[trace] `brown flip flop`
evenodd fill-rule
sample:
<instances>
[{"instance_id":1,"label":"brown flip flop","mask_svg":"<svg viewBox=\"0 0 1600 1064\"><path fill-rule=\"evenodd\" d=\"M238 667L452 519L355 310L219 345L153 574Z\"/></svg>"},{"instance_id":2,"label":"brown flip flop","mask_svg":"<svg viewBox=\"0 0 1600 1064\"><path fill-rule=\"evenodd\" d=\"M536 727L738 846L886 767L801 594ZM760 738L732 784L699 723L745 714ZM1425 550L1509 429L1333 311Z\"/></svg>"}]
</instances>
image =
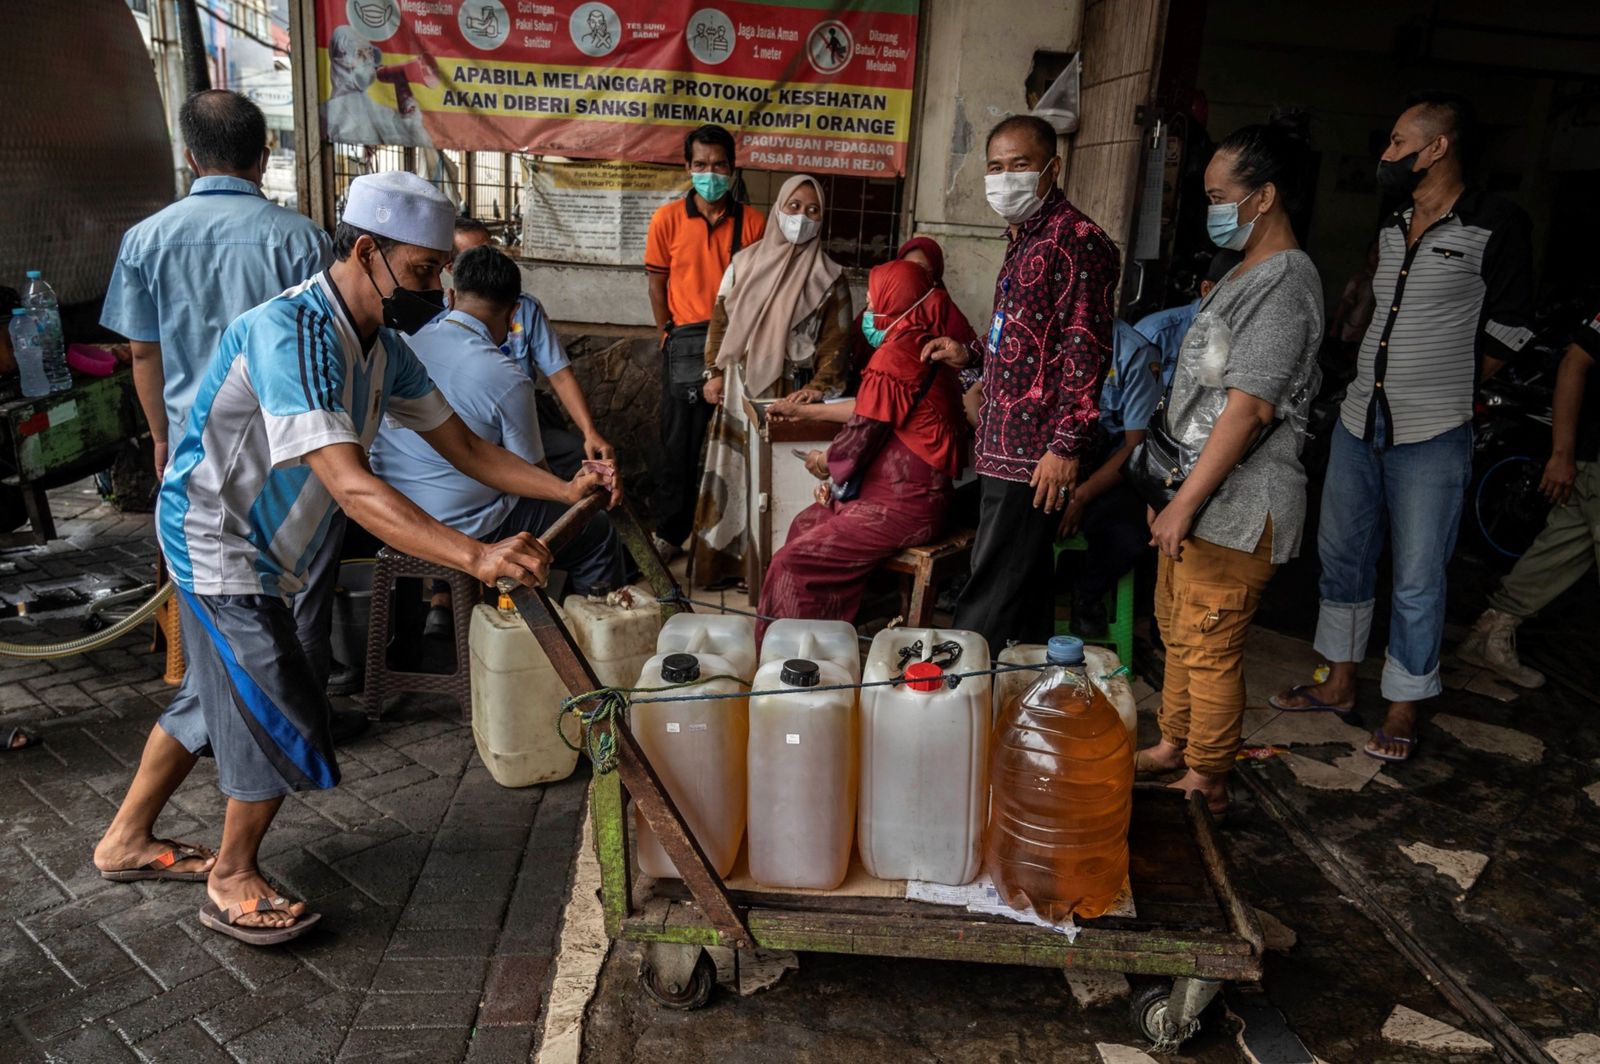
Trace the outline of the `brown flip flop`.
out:
<instances>
[{"instance_id":1,"label":"brown flip flop","mask_svg":"<svg viewBox=\"0 0 1600 1064\"><path fill-rule=\"evenodd\" d=\"M286 927L254 927L237 925L236 921L247 913L287 909L293 903L282 897L269 898L261 897L239 903L222 910L213 902L209 901L199 910L198 918L204 926L251 945L265 946L283 943L299 937L320 920L321 913L306 913Z\"/></svg>"},{"instance_id":2,"label":"brown flip flop","mask_svg":"<svg viewBox=\"0 0 1600 1064\"><path fill-rule=\"evenodd\" d=\"M173 841L170 848L143 865L134 868L102 871L102 878L116 882L129 882L153 880L161 880L187 882L203 882L209 877L209 871L171 871L171 866L181 860L193 858L208 859L215 856L201 847Z\"/></svg>"}]
</instances>

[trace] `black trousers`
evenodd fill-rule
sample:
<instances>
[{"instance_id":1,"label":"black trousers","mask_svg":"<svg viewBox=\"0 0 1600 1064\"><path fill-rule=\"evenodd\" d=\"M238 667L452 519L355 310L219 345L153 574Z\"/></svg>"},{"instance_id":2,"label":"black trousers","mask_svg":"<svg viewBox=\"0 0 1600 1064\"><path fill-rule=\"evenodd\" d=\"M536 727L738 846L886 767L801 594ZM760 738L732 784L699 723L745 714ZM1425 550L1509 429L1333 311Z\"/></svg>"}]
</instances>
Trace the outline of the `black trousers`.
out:
<instances>
[{"instance_id":1,"label":"black trousers","mask_svg":"<svg viewBox=\"0 0 1600 1064\"><path fill-rule=\"evenodd\" d=\"M552 473L564 480L570 480L577 476L586 456L582 437L566 429L541 420L540 431L546 461Z\"/></svg>"},{"instance_id":2,"label":"black trousers","mask_svg":"<svg viewBox=\"0 0 1600 1064\"><path fill-rule=\"evenodd\" d=\"M1082 600L1097 600L1114 587L1119 579L1132 568L1149 549L1150 534L1146 516L1146 505L1127 484L1119 484L1086 505L1079 528L1089 546L1076 573L1074 594Z\"/></svg>"},{"instance_id":3,"label":"black trousers","mask_svg":"<svg viewBox=\"0 0 1600 1064\"><path fill-rule=\"evenodd\" d=\"M1054 630L1053 547L1061 515L1033 508L1034 489L1029 485L980 475L980 517L972 558L972 574L958 601L953 626L983 634L995 655L1010 641L1045 643Z\"/></svg>"},{"instance_id":4,"label":"black trousers","mask_svg":"<svg viewBox=\"0 0 1600 1064\"><path fill-rule=\"evenodd\" d=\"M670 381L668 359L663 358L660 421L662 450L657 485L656 510L658 535L672 544L682 544L692 531L699 488L702 456L707 430L715 408L704 400L699 383L674 385ZM702 333L692 341L704 349L704 337Z\"/></svg>"}]
</instances>

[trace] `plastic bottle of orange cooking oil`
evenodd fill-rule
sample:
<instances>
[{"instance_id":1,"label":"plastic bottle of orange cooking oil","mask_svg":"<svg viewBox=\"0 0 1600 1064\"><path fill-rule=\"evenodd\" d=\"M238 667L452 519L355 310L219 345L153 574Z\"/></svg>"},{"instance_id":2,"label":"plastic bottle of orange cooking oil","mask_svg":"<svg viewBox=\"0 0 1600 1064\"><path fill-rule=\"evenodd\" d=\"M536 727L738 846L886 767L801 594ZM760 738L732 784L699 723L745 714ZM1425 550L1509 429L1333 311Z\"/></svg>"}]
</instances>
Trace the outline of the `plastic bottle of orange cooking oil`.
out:
<instances>
[{"instance_id":1,"label":"plastic bottle of orange cooking oil","mask_svg":"<svg viewBox=\"0 0 1600 1064\"><path fill-rule=\"evenodd\" d=\"M1074 914L1087 919L1103 915L1117 899L1128 872L1128 833L1134 772L1132 747L1127 730L1109 699L1087 679L1081 639L1055 636L1048 643L1046 667L1034 684L1004 707L994 730L990 766L992 795L984 864L1001 897L1018 910L1031 906L1041 917L1059 924Z\"/></svg>"}]
</instances>

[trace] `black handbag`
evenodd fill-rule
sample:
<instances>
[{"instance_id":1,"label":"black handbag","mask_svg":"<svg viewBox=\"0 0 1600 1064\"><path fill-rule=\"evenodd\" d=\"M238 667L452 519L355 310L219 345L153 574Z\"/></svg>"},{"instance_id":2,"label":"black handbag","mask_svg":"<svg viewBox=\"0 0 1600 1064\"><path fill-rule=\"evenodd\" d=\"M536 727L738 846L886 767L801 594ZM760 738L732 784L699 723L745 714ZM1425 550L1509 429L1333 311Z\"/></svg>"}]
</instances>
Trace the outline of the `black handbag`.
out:
<instances>
[{"instance_id":1,"label":"black handbag","mask_svg":"<svg viewBox=\"0 0 1600 1064\"><path fill-rule=\"evenodd\" d=\"M669 383L674 388L692 389L697 393L704 383L706 366L705 357L706 339L709 327L708 321L670 326L664 350Z\"/></svg>"},{"instance_id":2,"label":"black handbag","mask_svg":"<svg viewBox=\"0 0 1600 1064\"><path fill-rule=\"evenodd\" d=\"M667 365L668 381L671 387L692 392L694 397L698 397L706 379L707 365L705 359L706 340L710 323L706 321L678 325L669 322L663 352ZM730 258L741 250L744 206L734 202L729 209L728 220L732 227Z\"/></svg>"},{"instance_id":3,"label":"black handbag","mask_svg":"<svg viewBox=\"0 0 1600 1064\"><path fill-rule=\"evenodd\" d=\"M1183 468L1181 447L1167 428L1166 408L1172 394L1171 385L1153 413L1144 439L1133 449L1123 467L1124 479L1141 499L1156 512L1163 510L1175 497L1188 475ZM1275 418L1254 440L1234 468L1242 467L1270 437L1282 422L1283 418ZM1195 515L1196 522L1214 496L1215 491L1202 502Z\"/></svg>"}]
</instances>

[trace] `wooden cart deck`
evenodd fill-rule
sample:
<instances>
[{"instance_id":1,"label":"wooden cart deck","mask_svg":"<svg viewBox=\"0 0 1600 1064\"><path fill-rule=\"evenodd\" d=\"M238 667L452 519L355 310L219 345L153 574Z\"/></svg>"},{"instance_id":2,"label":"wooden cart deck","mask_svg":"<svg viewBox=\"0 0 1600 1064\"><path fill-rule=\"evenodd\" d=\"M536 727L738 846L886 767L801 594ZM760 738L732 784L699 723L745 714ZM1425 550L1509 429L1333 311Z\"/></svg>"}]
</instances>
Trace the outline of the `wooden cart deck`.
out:
<instances>
[{"instance_id":1,"label":"wooden cart deck","mask_svg":"<svg viewBox=\"0 0 1600 1064\"><path fill-rule=\"evenodd\" d=\"M1165 788L1141 786L1136 792L1130 835L1130 878L1137 916L1085 920L1075 941L1049 929L947 906L892 897L729 890L729 900L742 909L755 944L768 949L932 958L1227 980L1255 980L1261 975L1262 944L1253 912L1239 902L1225 876L1211 873L1207 851L1215 853L1214 828L1202 805ZM716 946L719 941L681 880L644 880L635 887L630 914L619 923L617 938Z\"/></svg>"}]
</instances>

